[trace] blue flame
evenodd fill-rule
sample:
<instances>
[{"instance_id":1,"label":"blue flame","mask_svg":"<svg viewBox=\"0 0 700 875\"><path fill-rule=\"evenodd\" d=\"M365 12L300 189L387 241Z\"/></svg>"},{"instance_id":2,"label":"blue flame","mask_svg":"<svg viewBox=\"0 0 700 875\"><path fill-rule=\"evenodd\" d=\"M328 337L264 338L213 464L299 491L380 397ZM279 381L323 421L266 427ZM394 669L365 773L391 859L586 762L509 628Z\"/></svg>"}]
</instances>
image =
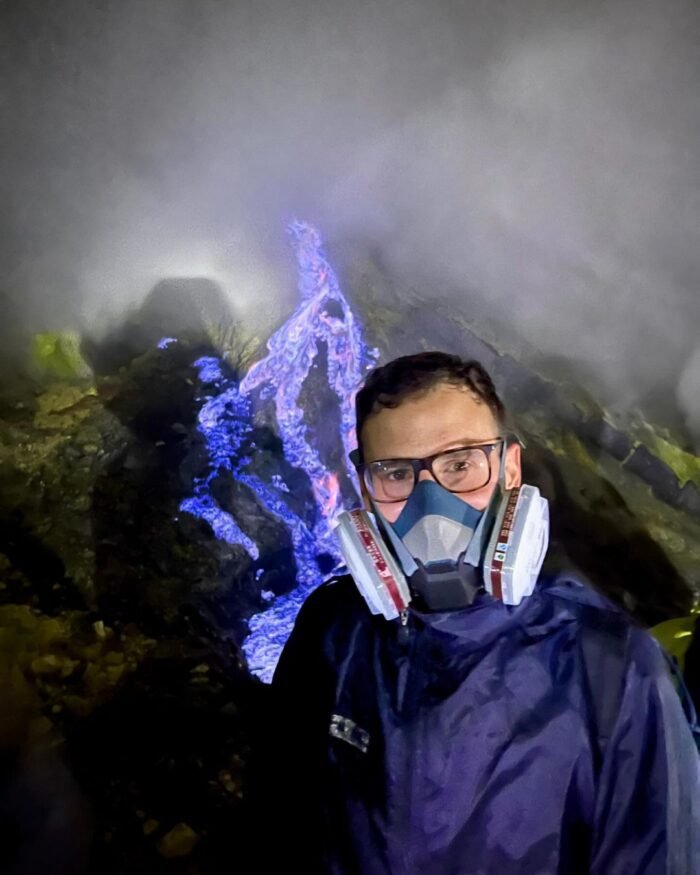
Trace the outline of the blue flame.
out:
<instances>
[{"instance_id":1,"label":"blue flame","mask_svg":"<svg viewBox=\"0 0 700 875\"><path fill-rule=\"evenodd\" d=\"M345 458L355 446L354 398L366 372L376 360L378 352L367 348L362 338L362 332L340 287L335 274L323 253L320 235L314 227L305 222L293 222L288 229L296 250L301 301L294 314L267 342L268 355L252 367L242 382L241 388L246 394L258 388L264 398L274 397L278 423L287 459L307 472L311 478L317 500L323 510L323 521L318 536L325 541L329 525L343 508L337 483L307 440L304 412L297 403L304 382L319 352L319 343L327 344L327 373L329 385L339 399L341 418L341 437ZM354 469L349 472L358 490ZM332 315L339 310L340 316Z\"/></svg>"},{"instance_id":2,"label":"blue flame","mask_svg":"<svg viewBox=\"0 0 700 875\"><path fill-rule=\"evenodd\" d=\"M236 480L249 487L263 507L283 522L290 532L297 569L297 586L292 592L275 600L271 607L249 620L250 633L243 647L251 671L269 682L281 650L290 633L299 608L308 594L324 580L316 558L322 553L341 560L332 530L335 518L344 508L337 471L331 471L307 437L308 429L299 400L304 383L324 343L327 349L327 383L337 397L340 411L340 438L346 458L355 445L354 399L368 369L375 363L378 353L365 345L360 327L323 252L320 235L314 227L304 222L293 222L289 228L298 263L300 303L290 318L267 342L267 355L252 366L240 383L224 374L222 363L213 356L196 361L200 382L215 391L203 397L197 428L204 435L209 455L209 472L195 483L194 495L183 502L180 508L207 521L218 539L243 546L254 560L259 558L258 546L215 501L210 485L222 470L230 471ZM273 400L279 434L287 461L308 474L320 513L312 527L288 506L289 488L279 473L272 475L268 484L246 469L251 458L241 454L252 429L253 402ZM355 471L350 466L345 472L359 493Z\"/></svg>"},{"instance_id":3,"label":"blue flame","mask_svg":"<svg viewBox=\"0 0 700 875\"><path fill-rule=\"evenodd\" d=\"M237 456L244 438L251 429L250 421L251 415L249 400L243 396L235 382L225 379L220 361L214 357L203 357L194 362L201 383L221 390L220 394L198 399L204 401L198 416L198 430L204 435L209 455L209 470L206 476L195 480L193 496L181 502L180 509L206 521L217 538L231 544L241 544L253 559L259 558L259 550L254 541L240 529L233 516L221 508L210 493L211 485L222 469L237 474Z\"/></svg>"}]
</instances>

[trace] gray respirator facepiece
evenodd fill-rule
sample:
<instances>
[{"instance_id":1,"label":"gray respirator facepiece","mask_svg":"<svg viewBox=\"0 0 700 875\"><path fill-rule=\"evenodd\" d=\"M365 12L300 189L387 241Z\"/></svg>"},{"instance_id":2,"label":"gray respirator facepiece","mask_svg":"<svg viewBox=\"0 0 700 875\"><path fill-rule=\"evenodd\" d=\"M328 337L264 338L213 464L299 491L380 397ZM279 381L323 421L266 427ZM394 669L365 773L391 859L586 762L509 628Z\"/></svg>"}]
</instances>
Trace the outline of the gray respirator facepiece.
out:
<instances>
[{"instance_id":1,"label":"gray respirator facepiece","mask_svg":"<svg viewBox=\"0 0 700 875\"><path fill-rule=\"evenodd\" d=\"M516 605L533 591L548 545L549 521L548 503L534 486L525 485L509 490L504 490L505 444L501 456L499 481L489 506L483 511L479 511L435 482L426 480L418 482L394 524L387 522L375 506L373 514L360 509L339 514L336 532L348 568L373 613L380 613L389 619L397 617L413 599L433 612L468 607L483 589L508 604Z\"/></svg>"}]
</instances>

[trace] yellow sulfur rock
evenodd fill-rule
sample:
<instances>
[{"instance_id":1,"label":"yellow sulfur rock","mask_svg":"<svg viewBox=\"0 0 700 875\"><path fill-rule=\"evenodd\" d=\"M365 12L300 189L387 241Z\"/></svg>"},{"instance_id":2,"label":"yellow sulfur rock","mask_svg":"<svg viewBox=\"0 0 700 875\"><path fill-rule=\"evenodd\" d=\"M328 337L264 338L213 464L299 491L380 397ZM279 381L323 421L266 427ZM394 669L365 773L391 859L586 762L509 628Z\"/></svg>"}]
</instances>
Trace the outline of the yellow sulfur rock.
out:
<instances>
[{"instance_id":1,"label":"yellow sulfur rock","mask_svg":"<svg viewBox=\"0 0 700 875\"><path fill-rule=\"evenodd\" d=\"M158 845L158 849L160 854L167 859L185 856L190 854L200 840L199 835L187 824L181 822L171 829L161 840Z\"/></svg>"},{"instance_id":2,"label":"yellow sulfur rock","mask_svg":"<svg viewBox=\"0 0 700 875\"><path fill-rule=\"evenodd\" d=\"M159 821L149 818L144 822L143 827L143 833L147 836L152 834L160 827Z\"/></svg>"}]
</instances>

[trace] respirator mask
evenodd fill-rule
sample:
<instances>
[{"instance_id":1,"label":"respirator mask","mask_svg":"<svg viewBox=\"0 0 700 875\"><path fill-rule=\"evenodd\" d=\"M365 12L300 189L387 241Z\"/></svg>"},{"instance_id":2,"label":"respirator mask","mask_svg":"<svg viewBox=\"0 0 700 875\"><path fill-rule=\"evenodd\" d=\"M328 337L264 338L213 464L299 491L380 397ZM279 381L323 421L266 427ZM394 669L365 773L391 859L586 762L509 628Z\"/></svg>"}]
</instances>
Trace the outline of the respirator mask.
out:
<instances>
[{"instance_id":1,"label":"respirator mask","mask_svg":"<svg viewBox=\"0 0 700 875\"><path fill-rule=\"evenodd\" d=\"M468 607L484 589L508 605L516 605L533 592L547 549L549 530L548 504L535 486L523 485L507 491L504 486L506 442L500 441L487 447L492 454L501 445L499 479L487 509L477 510L444 485L461 486L471 458L468 454L486 447L462 448L423 460L400 460L388 463L375 463L373 491L382 495L410 488L403 509L394 523L388 523L372 499L373 512L359 509L339 514L336 533L348 568L372 612L393 620L414 600L432 612ZM418 479L419 467L428 467L439 482Z\"/></svg>"}]
</instances>

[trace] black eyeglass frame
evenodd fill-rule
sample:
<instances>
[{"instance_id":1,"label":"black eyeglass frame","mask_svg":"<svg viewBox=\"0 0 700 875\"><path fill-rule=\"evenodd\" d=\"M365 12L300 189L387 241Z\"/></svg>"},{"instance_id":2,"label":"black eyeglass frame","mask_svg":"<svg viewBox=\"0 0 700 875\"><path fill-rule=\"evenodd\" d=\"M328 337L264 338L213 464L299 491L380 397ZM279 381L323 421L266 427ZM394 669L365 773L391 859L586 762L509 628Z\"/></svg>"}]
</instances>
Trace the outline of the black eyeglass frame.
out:
<instances>
[{"instance_id":1,"label":"black eyeglass frame","mask_svg":"<svg viewBox=\"0 0 700 875\"><path fill-rule=\"evenodd\" d=\"M508 443L508 436L500 436L491 441L464 445L439 452L423 458L393 458L373 460L370 464L359 461L359 451L355 450L350 453L350 458L372 497L384 504L405 502L409 496L397 499L376 499L372 492L372 488L367 481L367 474L371 465L401 462L410 464L414 473L413 489L417 483L421 470L427 470L435 480L442 486L440 479L433 471L432 466L436 458L471 449L481 449L485 451L488 468L488 476L484 483L468 490L455 490L445 486L442 487L455 494L469 494L483 488L490 481L492 474L491 460L494 447Z\"/></svg>"}]
</instances>

